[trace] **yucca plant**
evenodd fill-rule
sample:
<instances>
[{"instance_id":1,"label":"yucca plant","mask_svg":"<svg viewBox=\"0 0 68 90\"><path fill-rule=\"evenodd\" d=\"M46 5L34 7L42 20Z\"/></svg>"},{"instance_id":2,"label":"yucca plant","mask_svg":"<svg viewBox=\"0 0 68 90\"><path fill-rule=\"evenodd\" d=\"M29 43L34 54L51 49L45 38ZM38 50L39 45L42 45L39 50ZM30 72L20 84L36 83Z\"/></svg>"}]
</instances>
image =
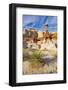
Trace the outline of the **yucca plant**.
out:
<instances>
[{"instance_id":1,"label":"yucca plant","mask_svg":"<svg viewBox=\"0 0 68 90\"><path fill-rule=\"evenodd\" d=\"M42 52L40 51L34 51L31 58L33 59L30 59L31 64L34 66L38 66L43 64L43 62L41 58L42 56Z\"/></svg>"}]
</instances>

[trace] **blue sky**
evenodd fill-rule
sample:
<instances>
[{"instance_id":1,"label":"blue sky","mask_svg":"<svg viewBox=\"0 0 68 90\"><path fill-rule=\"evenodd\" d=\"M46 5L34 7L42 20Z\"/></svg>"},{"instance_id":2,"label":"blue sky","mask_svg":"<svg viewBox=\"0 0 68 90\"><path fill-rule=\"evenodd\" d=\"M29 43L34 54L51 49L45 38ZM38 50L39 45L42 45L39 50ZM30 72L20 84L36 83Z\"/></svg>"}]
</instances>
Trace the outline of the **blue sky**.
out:
<instances>
[{"instance_id":1,"label":"blue sky","mask_svg":"<svg viewBox=\"0 0 68 90\"><path fill-rule=\"evenodd\" d=\"M38 30L39 31L43 31L44 29L44 25L48 24L48 28L49 32L53 32L57 31L57 16L45 16L31 15L23 15L23 27L26 28L34 28Z\"/></svg>"}]
</instances>

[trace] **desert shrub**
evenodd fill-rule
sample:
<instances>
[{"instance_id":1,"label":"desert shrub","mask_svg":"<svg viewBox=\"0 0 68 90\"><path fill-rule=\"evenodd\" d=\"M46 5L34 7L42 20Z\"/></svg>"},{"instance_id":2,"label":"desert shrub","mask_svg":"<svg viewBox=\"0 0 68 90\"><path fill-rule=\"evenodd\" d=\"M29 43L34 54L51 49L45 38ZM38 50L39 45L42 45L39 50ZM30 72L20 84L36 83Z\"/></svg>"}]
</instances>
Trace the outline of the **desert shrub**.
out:
<instances>
[{"instance_id":1,"label":"desert shrub","mask_svg":"<svg viewBox=\"0 0 68 90\"><path fill-rule=\"evenodd\" d=\"M43 55L41 51L34 51L32 54L31 58L33 59L30 59L30 62L34 64L40 64L41 63L42 65L43 62L41 58Z\"/></svg>"}]
</instances>

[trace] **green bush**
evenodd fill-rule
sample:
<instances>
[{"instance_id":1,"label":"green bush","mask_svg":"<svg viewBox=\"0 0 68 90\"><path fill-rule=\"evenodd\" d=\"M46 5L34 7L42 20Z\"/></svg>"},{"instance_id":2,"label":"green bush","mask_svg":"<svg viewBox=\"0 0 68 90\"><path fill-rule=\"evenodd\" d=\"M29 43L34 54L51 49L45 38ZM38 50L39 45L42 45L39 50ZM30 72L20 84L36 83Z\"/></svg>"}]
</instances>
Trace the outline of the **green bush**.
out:
<instances>
[{"instance_id":1,"label":"green bush","mask_svg":"<svg viewBox=\"0 0 68 90\"><path fill-rule=\"evenodd\" d=\"M29 60L33 63L38 63L36 64L43 63L42 58L41 60L42 54L42 52L40 51L34 51L32 54L31 58L33 58Z\"/></svg>"}]
</instances>

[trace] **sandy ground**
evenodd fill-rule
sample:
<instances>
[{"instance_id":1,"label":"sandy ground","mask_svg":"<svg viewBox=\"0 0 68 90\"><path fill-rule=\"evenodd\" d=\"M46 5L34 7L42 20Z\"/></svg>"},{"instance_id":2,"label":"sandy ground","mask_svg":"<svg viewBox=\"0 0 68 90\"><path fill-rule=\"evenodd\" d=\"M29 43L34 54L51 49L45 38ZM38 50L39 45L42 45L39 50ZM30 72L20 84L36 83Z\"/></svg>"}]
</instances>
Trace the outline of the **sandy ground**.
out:
<instances>
[{"instance_id":1,"label":"sandy ground","mask_svg":"<svg viewBox=\"0 0 68 90\"><path fill-rule=\"evenodd\" d=\"M53 59L50 60L52 61L48 60L50 61L46 60L44 64L45 65L38 64L34 64L34 65L29 61L24 61L23 64L23 74L46 74L53 73L57 73L57 57Z\"/></svg>"}]
</instances>

